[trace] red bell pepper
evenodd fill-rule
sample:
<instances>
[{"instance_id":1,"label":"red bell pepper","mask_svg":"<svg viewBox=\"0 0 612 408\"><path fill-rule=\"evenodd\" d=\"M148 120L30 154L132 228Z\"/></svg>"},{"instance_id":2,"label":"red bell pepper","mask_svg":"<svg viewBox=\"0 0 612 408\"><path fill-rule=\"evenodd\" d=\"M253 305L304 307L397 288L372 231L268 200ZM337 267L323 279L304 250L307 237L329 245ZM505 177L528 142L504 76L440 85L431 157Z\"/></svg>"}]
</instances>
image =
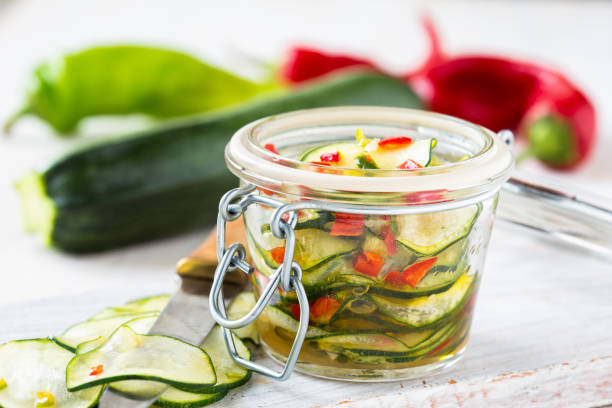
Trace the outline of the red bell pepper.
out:
<instances>
[{"instance_id":1,"label":"red bell pepper","mask_svg":"<svg viewBox=\"0 0 612 408\"><path fill-rule=\"evenodd\" d=\"M389 255L393 255L397 253L397 249L394 236L390 225L383 225L381 228L381 234Z\"/></svg>"},{"instance_id":2,"label":"red bell pepper","mask_svg":"<svg viewBox=\"0 0 612 408\"><path fill-rule=\"evenodd\" d=\"M275 147L275 145L271 143L267 143L269 144L265 144L264 148L269 151L276 154L280 154Z\"/></svg>"},{"instance_id":3,"label":"red bell pepper","mask_svg":"<svg viewBox=\"0 0 612 408\"><path fill-rule=\"evenodd\" d=\"M291 313L293 317L297 320L299 320L301 315L300 305L297 303L292 303L291 306Z\"/></svg>"},{"instance_id":4,"label":"red bell pepper","mask_svg":"<svg viewBox=\"0 0 612 408\"><path fill-rule=\"evenodd\" d=\"M313 79L339 69L351 67L360 67L377 69L375 64L366 59L340 54L326 53L312 48L302 47L294 47L289 52L281 66L279 72L280 78L291 84L294 84Z\"/></svg>"},{"instance_id":5,"label":"red bell pepper","mask_svg":"<svg viewBox=\"0 0 612 408\"><path fill-rule=\"evenodd\" d=\"M361 214L335 213L335 220L331 227L330 235L335 236L360 236L363 231L365 223L365 216Z\"/></svg>"},{"instance_id":6,"label":"red bell pepper","mask_svg":"<svg viewBox=\"0 0 612 408\"><path fill-rule=\"evenodd\" d=\"M270 250L270 254L275 262L280 265L283 261L285 253L285 247L277 247Z\"/></svg>"},{"instance_id":7,"label":"red bell pepper","mask_svg":"<svg viewBox=\"0 0 612 408\"><path fill-rule=\"evenodd\" d=\"M318 323L326 323L330 321L333 316L341 307L341 303L335 298L331 296L326 296L317 299L310 307L310 318L314 321Z\"/></svg>"},{"instance_id":8,"label":"red bell pepper","mask_svg":"<svg viewBox=\"0 0 612 408\"><path fill-rule=\"evenodd\" d=\"M96 376L103 373L104 372L104 368L103 365L99 365L92 367L90 372L89 375L90 376Z\"/></svg>"},{"instance_id":9,"label":"red bell pepper","mask_svg":"<svg viewBox=\"0 0 612 408\"><path fill-rule=\"evenodd\" d=\"M325 153L321 154L320 157L321 162L334 163L336 163L340 161L340 157L341 155L339 151L335 151L337 152Z\"/></svg>"},{"instance_id":10,"label":"red bell pepper","mask_svg":"<svg viewBox=\"0 0 612 408\"><path fill-rule=\"evenodd\" d=\"M405 146L410 144L413 142L413 138L403 136L397 136L393 137L389 137L382 140L378 142L378 146L385 149L392 149Z\"/></svg>"},{"instance_id":11,"label":"red bell pepper","mask_svg":"<svg viewBox=\"0 0 612 408\"><path fill-rule=\"evenodd\" d=\"M377 277L379 272L382 267L384 263L384 259L379 255L375 253L366 251L358 254L353 258L353 266L355 270L359 272L373 277Z\"/></svg>"},{"instance_id":12,"label":"red bell pepper","mask_svg":"<svg viewBox=\"0 0 612 408\"><path fill-rule=\"evenodd\" d=\"M437 260L437 256L411 265L404 269L401 273L395 270L389 272L385 278L386 282L392 285L399 286L403 286L408 285L414 288L431 269Z\"/></svg>"},{"instance_id":13,"label":"red bell pepper","mask_svg":"<svg viewBox=\"0 0 612 408\"><path fill-rule=\"evenodd\" d=\"M398 166L398 169L411 170L422 168L422 166L418 163L411 159L408 159L403 163Z\"/></svg>"},{"instance_id":14,"label":"red bell pepper","mask_svg":"<svg viewBox=\"0 0 612 408\"><path fill-rule=\"evenodd\" d=\"M313 161L308 163L313 164L325 166L331 166L331 164L327 162L321 161Z\"/></svg>"}]
</instances>

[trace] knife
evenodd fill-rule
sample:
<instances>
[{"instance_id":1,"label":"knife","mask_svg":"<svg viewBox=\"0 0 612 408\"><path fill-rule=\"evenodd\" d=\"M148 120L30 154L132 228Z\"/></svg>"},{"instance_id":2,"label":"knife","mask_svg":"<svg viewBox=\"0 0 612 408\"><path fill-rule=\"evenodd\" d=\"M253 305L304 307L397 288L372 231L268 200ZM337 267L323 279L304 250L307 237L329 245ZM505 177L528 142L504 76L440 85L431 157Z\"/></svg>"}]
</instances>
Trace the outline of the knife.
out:
<instances>
[{"instance_id":1,"label":"knife","mask_svg":"<svg viewBox=\"0 0 612 408\"><path fill-rule=\"evenodd\" d=\"M175 337L194 345L200 345L213 327L215 323L209 311L209 303L208 296L210 292L217 263L215 231L213 231L200 247L188 256L178 262L176 270L180 284L179 288L169 301L149 331L149 334L164 335ZM104 393L99 403L99 408L149 408L163 392L171 386L157 383L161 385L150 395L139 395L137 399L115 392L109 387ZM241 272L237 271L228 273L223 289L225 298L230 299L244 289L248 281L247 276ZM229 242L244 242L244 224L240 219L227 225L226 233Z\"/></svg>"}]
</instances>

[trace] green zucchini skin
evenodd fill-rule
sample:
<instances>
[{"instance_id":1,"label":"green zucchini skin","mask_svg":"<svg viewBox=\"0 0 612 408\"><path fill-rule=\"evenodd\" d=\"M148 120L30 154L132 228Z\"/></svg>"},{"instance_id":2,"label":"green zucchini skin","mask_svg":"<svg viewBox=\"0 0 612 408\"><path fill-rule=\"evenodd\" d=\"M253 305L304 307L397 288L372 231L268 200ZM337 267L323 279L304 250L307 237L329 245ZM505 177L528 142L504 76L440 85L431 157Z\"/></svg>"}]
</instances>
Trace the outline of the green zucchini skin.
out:
<instances>
[{"instance_id":1,"label":"green zucchini skin","mask_svg":"<svg viewBox=\"0 0 612 408\"><path fill-rule=\"evenodd\" d=\"M396 79L371 72L358 72L332 78L287 94L257 100L228 111L174 122L165 126L148 130L85 148L62 157L40 175L43 187L43 197L29 197L24 194L24 199L51 200L53 209L46 222L51 225L36 225L46 242L55 247L69 252L84 253L110 249L130 244L168 236L214 222L217 214L218 202L222 194L237 184L237 180L226 168L224 161L224 148L235 131L244 125L263 117L299 109L348 105L374 105L416 108L422 107L422 103L410 87Z\"/></svg>"}]
</instances>

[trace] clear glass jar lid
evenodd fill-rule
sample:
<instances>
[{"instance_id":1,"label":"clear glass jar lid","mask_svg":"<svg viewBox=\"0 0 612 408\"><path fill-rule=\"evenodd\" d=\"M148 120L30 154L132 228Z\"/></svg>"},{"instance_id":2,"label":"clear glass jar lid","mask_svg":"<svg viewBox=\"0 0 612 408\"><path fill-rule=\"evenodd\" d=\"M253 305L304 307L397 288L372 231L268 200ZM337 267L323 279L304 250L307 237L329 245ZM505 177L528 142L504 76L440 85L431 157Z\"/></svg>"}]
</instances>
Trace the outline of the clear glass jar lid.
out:
<instances>
[{"instance_id":1,"label":"clear glass jar lid","mask_svg":"<svg viewBox=\"0 0 612 408\"><path fill-rule=\"evenodd\" d=\"M261 188L301 198L330 200L363 204L394 205L421 204L461 200L494 193L509 177L514 165L513 156L506 144L494 133L484 128L453 117L419 110L377 107L336 107L297 111L262 119L245 126L236 132L226 148L225 157L229 169L238 177ZM449 162L445 164L413 170L381 169L345 169L302 162L298 159L302 153L312 147L330 143L353 140L357 128L362 129L368 138L383 138L393 136L407 136L414 139L437 138L436 152ZM280 155L275 154L264 147L269 143L274 144Z\"/></svg>"}]
</instances>

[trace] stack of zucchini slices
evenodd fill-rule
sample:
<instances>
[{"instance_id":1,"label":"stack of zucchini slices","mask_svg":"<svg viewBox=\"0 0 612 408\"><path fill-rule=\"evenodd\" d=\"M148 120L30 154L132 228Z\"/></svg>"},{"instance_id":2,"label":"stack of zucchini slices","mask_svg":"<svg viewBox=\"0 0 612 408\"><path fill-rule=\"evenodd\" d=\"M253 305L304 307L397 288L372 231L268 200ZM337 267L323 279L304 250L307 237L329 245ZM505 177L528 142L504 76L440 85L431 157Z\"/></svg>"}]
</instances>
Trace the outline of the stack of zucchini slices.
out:
<instances>
[{"instance_id":1,"label":"stack of zucchini slices","mask_svg":"<svg viewBox=\"0 0 612 408\"><path fill-rule=\"evenodd\" d=\"M227 350L221 328L216 325L199 347L168 336L146 334L169 299L165 294L132 301L117 307L109 307L97 313L86 321L75 324L56 337L13 341L0 345L0 408L87 408L96 406L106 386L129 397L148 398L162 392L153 406L179 408L198 408L219 400L231 389L247 383L251 372L234 362ZM256 328L250 325L233 334L239 354L246 359L251 359L251 351L240 338L258 342ZM231 318L238 318L254 305L253 293L245 292L234 299L228 311Z\"/></svg>"}]
</instances>

